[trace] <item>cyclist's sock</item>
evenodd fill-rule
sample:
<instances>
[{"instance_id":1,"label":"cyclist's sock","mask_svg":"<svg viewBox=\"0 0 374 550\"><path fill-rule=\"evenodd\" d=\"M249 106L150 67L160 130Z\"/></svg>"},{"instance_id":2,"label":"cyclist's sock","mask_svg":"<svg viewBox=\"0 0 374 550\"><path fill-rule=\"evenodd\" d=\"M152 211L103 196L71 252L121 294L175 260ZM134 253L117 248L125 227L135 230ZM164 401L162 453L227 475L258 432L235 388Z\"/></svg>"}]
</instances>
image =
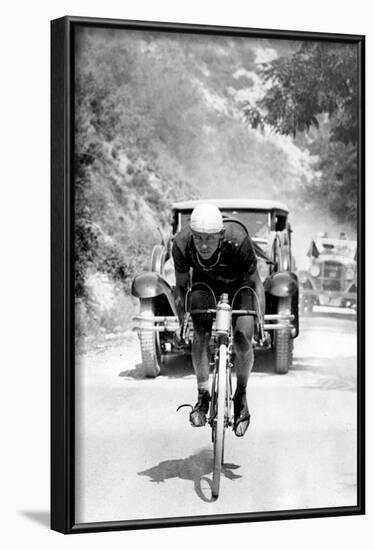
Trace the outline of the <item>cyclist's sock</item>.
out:
<instances>
[{"instance_id":1,"label":"cyclist's sock","mask_svg":"<svg viewBox=\"0 0 374 550\"><path fill-rule=\"evenodd\" d=\"M239 393L237 388L234 398L234 431L236 436L241 437L245 434L250 422L250 416L247 403L245 387L239 387ZM240 389L242 391L240 394Z\"/></svg>"},{"instance_id":2,"label":"cyclist's sock","mask_svg":"<svg viewBox=\"0 0 374 550\"><path fill-rule=\"evenodd\" d=\"M198 382L197 387L198 385L198 391L199 393L203 393L207 391L209 392L209 380L202 382Z\"/></svg>"},{"instance_id":3,"label":"cyclist's sock","mask_svg":"<svg viewBox=\"0 0 374 550\"><path fill-rule=\"evenodd\" d=\"M235 394L236 396L240 396L246 394L246 391L247 387L241 384L237 383Z\"/></svg>"},{"instance_id":4,"label":"cyclist's sock","mask_svg":"<svg viewBox=\"0 0 374 550\"><path fill-rule=\"evenodd\" d=\"M193 408L190 414L190 422L193 426L197 427L204 426L207 420L206 418L209 408L210 396L209 391L205 390L198 390L198 400L196 404Z\"/></svg>"}]
</instances>

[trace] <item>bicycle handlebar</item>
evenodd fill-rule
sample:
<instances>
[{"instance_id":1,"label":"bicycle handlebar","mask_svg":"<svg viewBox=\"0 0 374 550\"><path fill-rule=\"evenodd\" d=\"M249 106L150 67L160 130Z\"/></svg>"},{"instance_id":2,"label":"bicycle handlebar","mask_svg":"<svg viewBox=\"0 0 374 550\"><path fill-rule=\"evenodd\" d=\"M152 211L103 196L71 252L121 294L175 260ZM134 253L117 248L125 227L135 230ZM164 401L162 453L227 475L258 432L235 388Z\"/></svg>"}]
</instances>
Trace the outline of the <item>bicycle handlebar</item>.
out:
<instances>
[{"instance_id":1,"label":"bicycle handlebar","mask_svg":"<svg viewBox=\"0 0 374 550\"><path fill-rule=\"evenodd\" d=\"M217 309L213 308L209 308L205 309L194 309L189 312L191 314L213 314L217 313ZM258 316L258 313L254 310L245 310L242 309L238 310L231 310L232 315L245 315Z\"/></svg>"}]
</instances>

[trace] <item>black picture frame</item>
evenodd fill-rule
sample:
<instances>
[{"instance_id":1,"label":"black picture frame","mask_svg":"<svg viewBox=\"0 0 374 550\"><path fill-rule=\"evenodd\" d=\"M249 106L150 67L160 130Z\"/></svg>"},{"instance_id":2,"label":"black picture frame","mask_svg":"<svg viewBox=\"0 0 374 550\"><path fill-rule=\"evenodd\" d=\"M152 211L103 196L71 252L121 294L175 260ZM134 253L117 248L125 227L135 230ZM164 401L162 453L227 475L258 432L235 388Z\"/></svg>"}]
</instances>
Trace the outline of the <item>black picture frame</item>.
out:
<instances>
[{"instance_id":1,"label":"black picture frame","mask_svg":"<svg viewBox=\"0 0 374 550\"><path fill-rule=\"evenodd\" d=\"M104 531L169 527L195 525L356 515L365 514L365 291L365 101L365 36L352 35L226 27L79 17L67 16L51 21L51 264L51 528L63 534ZM356 506L299 510L202 516L114 521L80 524L75 523L74 420L75 415L74 396L74 264L74 36L74 31L79 26L184 33L198 33L206 35L213 35L284 39L295 39L347 43L356 45L358 54L359 107L358 112L359 135L358 166L358 266L359 280L358 293L357 360L358 364L357 379L358 388L357 411L357 476L358 486Z\"/></svg>"}]
</instances>

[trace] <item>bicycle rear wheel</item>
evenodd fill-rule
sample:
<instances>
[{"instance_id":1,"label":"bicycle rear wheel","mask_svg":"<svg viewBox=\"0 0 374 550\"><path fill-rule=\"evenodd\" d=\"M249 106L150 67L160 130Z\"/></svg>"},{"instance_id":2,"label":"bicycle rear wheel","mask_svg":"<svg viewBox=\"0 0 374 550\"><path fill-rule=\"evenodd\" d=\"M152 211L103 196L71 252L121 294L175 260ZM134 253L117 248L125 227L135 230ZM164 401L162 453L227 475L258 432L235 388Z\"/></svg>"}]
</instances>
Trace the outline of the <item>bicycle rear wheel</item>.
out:
<instances>
[{"instance_id":1,"label":"bicycle rear wheel","mask_svg":"<svg viewBox=\"0 0 374 550\"><path fill-rule=\"evenodd\" d=\"M221 344L219 349L218 360L218 368L216 384L215 409L215 414L212 427L213 431L213 472L212 495L217 498L219 494L221 472L223 459L224 447L225 412L226 386L226 374L227 348L225 344Z\"/></svg>"}]
</instances>

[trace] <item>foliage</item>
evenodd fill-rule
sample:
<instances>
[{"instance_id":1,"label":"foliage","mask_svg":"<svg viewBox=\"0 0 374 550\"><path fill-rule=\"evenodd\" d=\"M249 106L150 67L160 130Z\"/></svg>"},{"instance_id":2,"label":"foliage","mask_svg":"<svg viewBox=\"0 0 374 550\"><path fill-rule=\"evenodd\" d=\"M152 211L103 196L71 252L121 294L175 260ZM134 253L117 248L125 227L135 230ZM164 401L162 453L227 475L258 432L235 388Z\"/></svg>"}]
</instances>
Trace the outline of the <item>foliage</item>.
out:
<instances>
[{"instance_id":1,"label":"foliage","mask_svg":"<svg viewBox=\"0 0 374 550\"><path fill-rule=\"evenodd\" d=\"M110 330L130 319L134 304L129 296L131 282L135 274L147 269L152 248L160 239L159 232L168 233L170 208L173 201L202 197L223 197L272 198L293 202L303 188L316 198L325 188L315 174L312 155L320 155L317 145L308 155L290 139L272 135L263 137L243 125L235 93L253 86L253 75L258 69L255 59L260 42L241 38L193 36L180 34L81 28L76 34L75 127L75 285L79 334L100 333L100 329ZM281 50L285 54L290 48L282 43ZM331 150L330 162L334 160L335 151Z\"/></svg>"},{"instance_id":2,"label":"foliage","mask_svg":"<svg viewBox=\"0 0 374 550\"><path fill-rule=\"evenodd\" d=\"M262 75L267 91L254 108L248 102L243 111L253 128L267 124L282 134L291 134L295 136L297 132L309 131L312 126L319 127L318 114L327 113L332 120L332 138L343 143L355 143L357 139L357 58L356 49L349 45L334 45L330 43L305 41L293 55L277 59L263 67Z\"/></svg>"},{"instance_id":3,"label":"foliage","mask_svg":"<svg viewBox=\"0 0 374 550\"><path fill-rule=\"evenodd\" d=\"M261 74L265 85L266 93L253 106L247 102L244 108L244 116L252 128L263 128L268 125L278 133L295 137L297 133L307 133L313 128L320 129L321 119L324 123L325 136L314 132L314 138L309 140L308 147L315 155L317 151L321 162L315 167L321 171L321 178L313 180L303 196L307 199L313 198L317 203L327 202L333 215L340 221L347 219L354 223L356 216L357 190L357 162L358 116L357 49L352 45L305 41L293 55L276 59L263 67ZM329 140L324 139L327 131Z\"/></svg>"},{"instance_id":4,"label":"foliage","mask_svg":"<svg viewBox=\"0 0 374 550\"><path fill-rule=\"evenodd\" d=\"M306 186L302 195L307 200L317 204L327 205L330 212L336 220L344 222L350 222L353 227L356 225L357 215L357 171L358 167L357 156L357 147L352 144L345 144L340 141L331 140L329 133L324 130L324 124L322 124L318 133L318 137L311 141L309 145L314 154L318 155L319 161L316 166L320 173L320 178L315 178Z\"/></svg>"},{"instance_id":5,"label":"foliage","mask_svg":"<svg viewBox=\"0 0 374 550\"><path fill-rule=\"evenodd\" d=\"M159 75L167 68L158 64L144 50L146 42L139 42L136 37L119 41L117 37L95 35L88 32L78 35L77 76L75 84L75 115L75 290L83 325L92 332L95 318L97 326L108 326L108 316L105 302L99 307L97 301L105 298L99 293L93 298L93 286L88 283L99 276L106 277L105 284L128 293L133 276L147 267L153 245L159 240L156 227L166 227L171 203L178 197L183 198L188 187L189 198L195 195L194 187L181 170L179 158L182 154L182 141L188 141L193 148L193 136L190 127L181 124L178 118L179 101L192 106L196 99L183 74L174 71L164 82ZM170 93L173 87L180 90L179 96ZM169 101L159 101L169 96Z\"/></svg>"}]
</instances>

